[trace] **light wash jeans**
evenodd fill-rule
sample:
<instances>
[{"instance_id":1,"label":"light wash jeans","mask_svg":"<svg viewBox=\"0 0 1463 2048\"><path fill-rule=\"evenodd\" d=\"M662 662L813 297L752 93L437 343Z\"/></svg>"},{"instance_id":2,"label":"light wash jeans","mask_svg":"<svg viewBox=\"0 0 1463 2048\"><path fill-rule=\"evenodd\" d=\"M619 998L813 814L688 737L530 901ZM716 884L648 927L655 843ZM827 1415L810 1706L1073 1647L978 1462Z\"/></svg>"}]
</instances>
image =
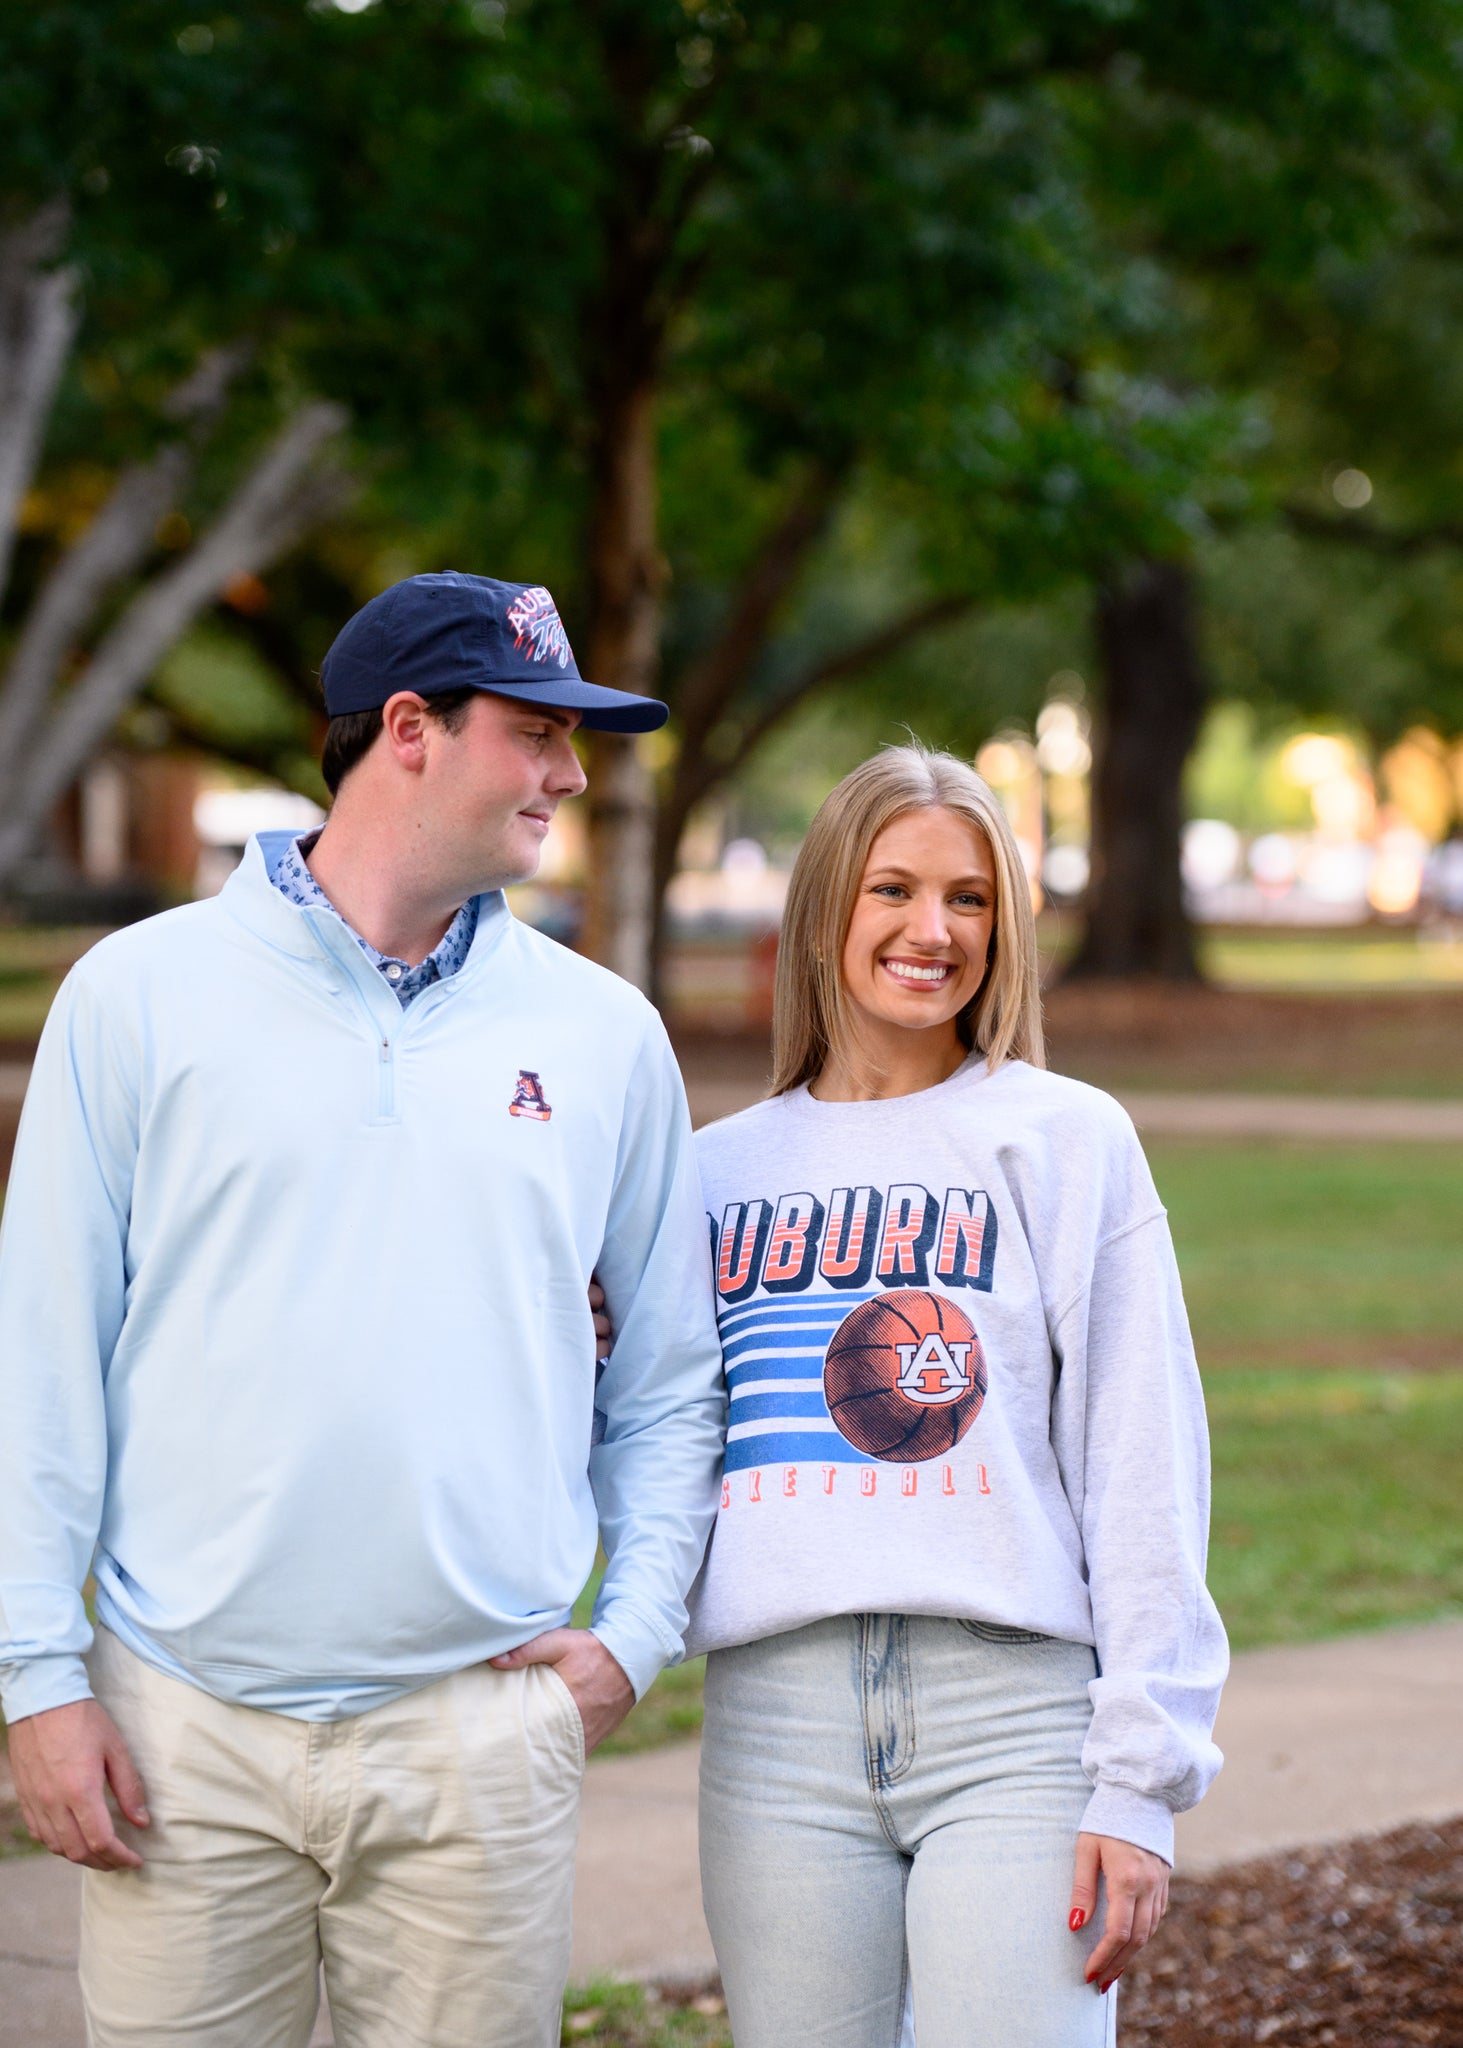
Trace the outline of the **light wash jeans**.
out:
<instances>
[{"instance_id":1,"label":"light wash jeans","mask_svg":"<svg viewBox=\"0 0 1463 2048\"><path fill-rule=\"evenodd\" d=\"M921 1616L859 1615L832 1618L709 1657L701 1770L701 1861L706 1912L724 1981L736 2048L898 2048L910 1988L919 2048L1113 2048L1117 1990L1102 1998L1082 1978L1103 1914L1076 1936L1067 1928L1076 1837L1091 1787L1079 1766L1096 1663L1089 1647L981 1624Z\"/></svg>"}]
</instances>

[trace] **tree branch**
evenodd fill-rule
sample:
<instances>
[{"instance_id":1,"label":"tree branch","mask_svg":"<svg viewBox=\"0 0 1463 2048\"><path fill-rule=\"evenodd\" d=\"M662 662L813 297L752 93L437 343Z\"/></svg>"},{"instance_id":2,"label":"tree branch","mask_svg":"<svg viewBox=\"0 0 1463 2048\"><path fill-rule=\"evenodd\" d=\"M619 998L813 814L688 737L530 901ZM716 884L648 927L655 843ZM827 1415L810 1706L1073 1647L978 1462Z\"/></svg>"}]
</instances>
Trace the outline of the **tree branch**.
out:
<instances>
[{"instance_id":1,"label":"tree branch","mask_svg":"<svg viewBox=\"0 0 1463 2048\"><path fill-rule=\"evenodd\" d=\"M148 462L132 464L120 474L110 495L76 542L60 556L42 585L19 636L0 696L0 808L20 772L24 750L40 721L61 667L108 591L141 566L153 544L157 523L176 503L193 468L200 429L212 422L225 402L229 383L245 359L246 349L210 350L163 404L166 416L196 427L191 440L168 443Z\"/></svg>"},{"instance_id":2,"label":"tree branch","mask_svg":"<svg viewBox=\"0 0 1463 2048\"><path fill-rule=\"evenodd\" d=\"M278 782L287 784L312 797L318 796L318 783L302 789L289 772L291 754L303 751L278 744L223 736L179 706L161 701L152 691L146 691L143 699L166 720L170 737L179 744Z\"/></svg>"},{"instance_id":3,"label":"tree branch","mask_svg":"<svg viewBox=\"0 0 1463 2048\"><path fill-rule=\"evenodd\" d=\"M764 648L770 624L803 566L809 552L826 529L845 470L816 465L806 473L783 512L766 530L743 576L724 627L712 645L685 668L675 691L674 703L684 751L696 752L704 735L715 725Z\"/></svg>"},{"instance_id":4,"label":"tree branch","mask_svg":"<svg viewBox=\"0 0 1463 2048\"><path fill-rule=\"evenodd\" d=\"M816 689L870 669L921 635L973 611L977 600L965 594L949 594L914 608L846 648L811 663L788 680L748 718L730 751L712 758L703 748L685 776L679 779L666 808L667 831L674 829L677 842L691 809L718 784L733 775L778 724Z\"/></svg>"},{"instance_id":5,"label":"tree branch","mask_svg":"<svg viewBox=\"0 0 1463 2048\"><path fill-rule=\"evenodd\" d=\"M219 516L184 557L140 591L95 650L85 669L52 717L26 773L23 793L0 828L0 879L4 879L27 850L35 831L157 662L197 615L236 574L255 572L286 551L309 525L342 498L348 485L340 474L309 474L324 445L343 428L347 415L336 405L316 401L298 409Z\"/></svg>"},{"instance_id":6,"label":"tree branch","mask_svg":"<svg viewBox=\"0 0 1463 2048\"><path fill-rule=\"evenodd\" d=\"M0 601L7 589L20 509L35 474L55 393L73 344L79 321L75 271L68 266L44 269L58 248L67 222L64 206L48 206L0 240Z\"/></svg>"},{"instance_id":7,"label":"tree branch","mask_svg":"<svg viewBox=\"0 0 1463 2048\"><path fill-rule=\"evenodd\" d=\"M1345 543L1399 559L1411 558L1439 548L1463 548L1463 522L1445 522L1408 532L1392 532L1378 526L1373 521L1350 518L1335 518L1299 505L1289 505L1281 509L1290 529L1301 536Z\"/></svg>"}]
</instances>

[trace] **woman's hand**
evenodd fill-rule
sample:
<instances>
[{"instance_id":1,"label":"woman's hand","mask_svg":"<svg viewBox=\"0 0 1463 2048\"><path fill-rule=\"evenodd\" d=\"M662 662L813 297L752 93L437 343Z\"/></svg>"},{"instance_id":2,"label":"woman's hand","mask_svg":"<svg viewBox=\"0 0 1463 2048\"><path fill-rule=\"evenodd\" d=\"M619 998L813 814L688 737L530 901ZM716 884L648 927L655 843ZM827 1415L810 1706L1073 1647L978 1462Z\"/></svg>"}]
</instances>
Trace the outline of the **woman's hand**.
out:
<instances>
[{"instance_id":1,"label":"woman's hand","mask_svg":"<svg viewBox=\"0 0 1463 2048\"><path fill-rule=\"evenodd\" d=\"M604 1290L597 1280L590 1280L590 1316L594 1321L594 1357L601 1365L608 1358L615 1341L615 1331L609 1327L609 1315L604 1315Z\"/></svg>"},{"instance_id":2,"label":"woman's hand","mask_svg":"<svg viewBox=\"0 0 1463 2048\"><path fill-rule=\"evenodd\" d=\"M1106 1910L1102 1936L1087 1962L1086 1980L1105 1993L1156 1931L1167 1909L1170 1869L1159 1856L1118 1838L1083 1833L1078 1836L1069 1925L1075 1933L1088 1923L1096 1908L1099 1872L1105 1880Z\"/></svg>"},{"instance_id":3,"label":"woman's hand","mask_svg":"<svg viewBox=\"0 0 1463 2048\"><path fill-rule=\"evenodd\" d=\"M609 1318L606 1312L604 1290L596 1278L592 1278L588 1290L588 1295L596 1341L596 1358L599 1363L607 1359L613 1344L613 1334Z\"/></svg>"}]
</instances>

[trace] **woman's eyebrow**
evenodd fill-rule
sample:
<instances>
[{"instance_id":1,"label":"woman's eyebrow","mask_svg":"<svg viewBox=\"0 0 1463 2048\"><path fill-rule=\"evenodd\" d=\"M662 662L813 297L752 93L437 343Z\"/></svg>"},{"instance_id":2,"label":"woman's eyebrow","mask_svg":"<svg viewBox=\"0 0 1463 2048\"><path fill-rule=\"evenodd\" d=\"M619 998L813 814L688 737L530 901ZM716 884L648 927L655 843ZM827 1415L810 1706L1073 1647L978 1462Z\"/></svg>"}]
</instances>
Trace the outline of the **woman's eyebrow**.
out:
<instances>
[{"instance_id":1,"label":"woman's eyebrow","mask_svg":"<svg viewBox=\"0 0 1463 2048\"><path fill-rule=\"evenodd\" d=\"M892 864L867 871L864 882L871 884L878 880L919 881L920 872ZM960 889L975 886L994 886L994 877L989 874L975 873L953 879L944 886L953 889Z\"/></svg>"}]
</instances>

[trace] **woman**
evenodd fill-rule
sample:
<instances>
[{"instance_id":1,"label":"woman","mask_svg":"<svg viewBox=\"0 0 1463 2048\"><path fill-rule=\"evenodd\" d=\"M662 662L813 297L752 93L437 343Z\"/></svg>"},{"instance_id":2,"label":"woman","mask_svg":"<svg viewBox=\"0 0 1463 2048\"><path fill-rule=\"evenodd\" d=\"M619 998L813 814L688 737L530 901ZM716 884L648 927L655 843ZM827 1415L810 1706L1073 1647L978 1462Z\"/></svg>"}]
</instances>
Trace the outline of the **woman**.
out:
<instances>
[{"instance_id":1,"label":"woman","mask_svg":"<svg viewBox=\"0 0 1463 2048\"><path fill-rule=\"evenodd\" d=\"M690 1649L708 1651L701 1818L704 1895L738 2048L894 2048L909 1987L920 2048L1092 2048L1115 2037L1113 1984L1164 1915L1175 1813L1197 1802L1221 1762L1209 1735L1227 1662L1223 1630L1204 1584L1208 1450L1200 1390L1165 1216L1128 1117L1101 1092L1044 1071L1034 924L1018 850L999 803L971 769L951 757L900 746L855 769L822 805L793 870L777 970L772 1097L700 1134L731 1408L721 1514L694 1600Z\"/></svg>"}]
</instances>

